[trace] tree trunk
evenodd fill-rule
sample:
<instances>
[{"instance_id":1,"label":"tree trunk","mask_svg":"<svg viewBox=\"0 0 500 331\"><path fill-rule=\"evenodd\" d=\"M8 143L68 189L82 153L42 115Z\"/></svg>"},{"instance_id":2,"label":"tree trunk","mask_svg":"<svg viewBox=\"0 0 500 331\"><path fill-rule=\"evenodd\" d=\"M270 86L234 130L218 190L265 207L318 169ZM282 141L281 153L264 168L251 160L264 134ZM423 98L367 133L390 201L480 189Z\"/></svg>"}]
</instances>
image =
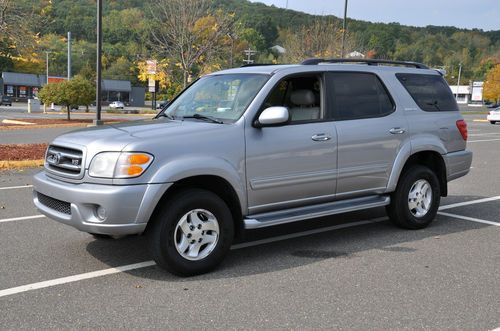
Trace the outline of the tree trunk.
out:
<instances>
[{"instance_id":1,"label":"tree trunk","mask_svg":"<svg viewBox=\"0 0 500 331\"><path fill-rule=\"evenodd\" d=\"M71 120L70 115L70 105L67 105L67 120L70 121Z\"/></svg>"},{"instance_id":2,"label":"tree trunk","mask_svg":"<svg viewBox=\"0 0 500 331\"><path fill-rule=\"evenodd\" d=\"M190 72L186 69L184 69L183 72L183 88L187 88L186 87L188 83L188 72Z\"/></svg>"},{"instance_id":3,"label":"tree trunk","mask_svg":"<svg viewBox=\"0 0 500 331\"><path fill-rule=\"evenodd\" d=\"M89 105L86 105L86 109L85 112L88 113L89 111Z\"/></svg>"}]
</instances>

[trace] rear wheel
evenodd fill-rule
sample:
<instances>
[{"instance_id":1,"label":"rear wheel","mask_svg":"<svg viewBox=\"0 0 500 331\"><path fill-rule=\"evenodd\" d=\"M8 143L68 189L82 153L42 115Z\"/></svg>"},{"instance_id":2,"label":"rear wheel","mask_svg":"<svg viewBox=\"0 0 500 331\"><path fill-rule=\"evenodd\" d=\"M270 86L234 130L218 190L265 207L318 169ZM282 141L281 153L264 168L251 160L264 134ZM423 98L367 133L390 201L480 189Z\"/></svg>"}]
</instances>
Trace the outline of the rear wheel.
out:
<instances>
[{"instance_id":1,"label":"rear wheel","mask_svg":"<svg viewBox=\"0 0 500 331\"><path fill-rule=\"evenodd\" d=\"M491 124L496 124L496 121L490 121Z\"/></svg>"},{"instance_id":2,"label":"rear wheel","mask_svg":"<svg viewBox=\"0 0 500 331\"><path fill-rule=\"evenodd\" d=\"M231 213L225 202L214 193L199 189L188 189L180 192L167 201L152 221L152 228L148 230L150 249L154 259L159 266L174 274L181 276L191 276L208 272L218 266L229 250L233 239L234 226Z\"/></svg>"},{"instance_id":3,"label":"rear wheel","mask_svg":"<svg viewBox=\"0 0 500 331\"><path fill-rule=\"evenodd\" d=\"M391 202L386 209L391 221L398 226L409 229L419 229L424 228L430 224L436 216L440 201L440 188L438 179L435 173L429 168L424 166L417 165L409 168L402 174L397 186L396 190L391 197Z\"/></svg>"}]
</instances>

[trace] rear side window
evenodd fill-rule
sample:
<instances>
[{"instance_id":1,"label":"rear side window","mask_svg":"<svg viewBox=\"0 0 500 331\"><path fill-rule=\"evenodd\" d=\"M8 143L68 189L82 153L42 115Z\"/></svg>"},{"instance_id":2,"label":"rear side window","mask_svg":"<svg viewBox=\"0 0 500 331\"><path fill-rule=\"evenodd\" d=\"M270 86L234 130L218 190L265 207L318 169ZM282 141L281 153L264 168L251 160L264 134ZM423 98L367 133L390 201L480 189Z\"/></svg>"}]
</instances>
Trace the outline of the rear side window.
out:
<instances>
[{"instance_id":1,"label":"rear side window","mask_svg":"<svg viewBox=\"0 0 500 331\"><path fill-rule=\"evenodd\" d=\"M348 120L364 118L369 118L386 116L394 111L394 104L387 91L377 76L371 73L353 72L333 72L328 74L329 103L333 109L334 115L336 120Z\"/></svg>"},{"instance_id":2,"label":"rear side window","mask_svg":"<svg viewBox=\"0 0 500 331\"><path fill-rule=\"evenodd\" d=\"M410 74L406 74L398 73L396 76L420 108L425 111L458 111L458 107L456 102L447 83L442 76L438 75Z\"/></svg>"}]
</instances>

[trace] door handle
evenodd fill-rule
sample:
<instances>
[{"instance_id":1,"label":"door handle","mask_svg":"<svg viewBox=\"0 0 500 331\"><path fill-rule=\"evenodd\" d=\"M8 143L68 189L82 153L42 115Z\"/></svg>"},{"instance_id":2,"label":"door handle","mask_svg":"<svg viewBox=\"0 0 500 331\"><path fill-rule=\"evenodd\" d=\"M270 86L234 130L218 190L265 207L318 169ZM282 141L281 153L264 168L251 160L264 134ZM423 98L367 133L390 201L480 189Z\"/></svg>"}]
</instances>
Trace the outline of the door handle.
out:
<instances>
[{"instance_id":1,"label":"door handle","mask_svg":"<svg viewBox=\"0 0 500 331\"><path fill-rule=\"evenodd\" d=\"M406 131L406 129L398 127L396 127L391 129L390 128L389 133L394 134L404 134Z\"/></svg>"},{"instance_id":2,"label":"door handle","mask_svg":"<svg viewBox=\"0 0 500 331\"><path fill-rule=\"evenodd\" d=\"M332 138L331 136L324 133L320 133L322 134L316 134L311 137L312 140L315 141L327 141L331 139Z\"/></svg>"}]
</instances>

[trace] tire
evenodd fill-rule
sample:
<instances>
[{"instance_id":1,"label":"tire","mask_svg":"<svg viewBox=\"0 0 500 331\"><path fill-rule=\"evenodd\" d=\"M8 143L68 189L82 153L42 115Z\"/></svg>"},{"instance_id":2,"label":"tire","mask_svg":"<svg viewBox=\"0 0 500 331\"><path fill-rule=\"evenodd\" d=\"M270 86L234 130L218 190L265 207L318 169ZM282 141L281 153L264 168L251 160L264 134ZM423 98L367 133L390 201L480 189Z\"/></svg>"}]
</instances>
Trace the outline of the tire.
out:
<instances>
[{"instance_id":1,"label":"tire","mask_svg":"<svg viewBox=\"0 0 500 331\"><path fill-rule=\"evenodd\" d=\"M419 165L415 165L404 171L399 180L396 190L391 196L391 202L386 208L387 213L391 222L400 227L408 229L421 229L427 227L434 219L437 213L440 202L440 187L438 179L435 173L427 167ZM412 202L412 209L410 206L410 199L418 199ZM427 190L425 190L426 184L428 185ZM424 196L422 191L426 191Z\"/></svg>"},{"instance_id":2,"label":"tire","mask_svg":"<svg viewBox=\"0 0 500 331\"><path fill-rule=\"evenodd\" d=\"M496 125L496 121L490 121L490 123L494 125L495 123Z\"/></svg>"},{"instance_id":3,"label":"tire","mask_svg":"<svg viewBox=\"0 0 500 331\"><path fill-rule=\"evenodd\" d=\"M209 272L219 265L229 250L234 236L234 225L231 213L225 202L214 193L200 189L186 189L176 194L165 203L152 219L152 226L147 232L150 249L153 258L160 267L178 276L192 276Z\"/></svg>"}]
</instances>

